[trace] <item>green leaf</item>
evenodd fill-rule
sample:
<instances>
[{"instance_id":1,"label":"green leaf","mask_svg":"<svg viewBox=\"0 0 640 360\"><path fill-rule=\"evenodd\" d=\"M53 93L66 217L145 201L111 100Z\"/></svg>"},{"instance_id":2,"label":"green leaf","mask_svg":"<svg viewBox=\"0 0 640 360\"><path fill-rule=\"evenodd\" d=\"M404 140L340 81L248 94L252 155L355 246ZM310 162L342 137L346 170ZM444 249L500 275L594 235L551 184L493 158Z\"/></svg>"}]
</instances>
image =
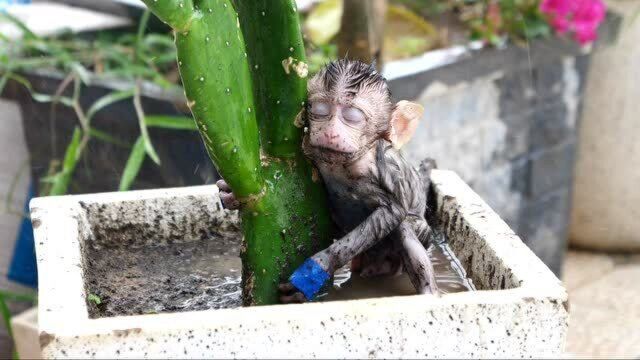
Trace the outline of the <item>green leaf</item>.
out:
<instances>
[{"instance_id":1,"label":"green leaf","mask_svg":"<svg viewBox=\"0 0 640 360\"><path fill-rule=\"evenodd\" d=\"M2 93L5 86L11 74L10 72L5 72L0 79L0 94Z\"/></svg>"},{"instance_id":2,"label":"green leaf","mask_svg":"<svg viewBox=\"0 0 640 360\"><path fill-rule=\"evenodd\" d=\"M135 62L139 61L142 51L144 32L145 32L150 15L150 10L146 9L140 19L137 33L136 42L136 47L134 55L134 60Z\"/></svg>"},{"instance_id":3,"label":"green leaf","mask_svg":"<svg viewBox=\"0 0 640 360\"><path fill-rule=\"evenodd\" d=\"M197 126L195 122L192 118L188 117L175 116L155 115L149 115L145 117L145 122L148 127L158 127L167 129L184 130L196 131L198 130Z\"/></svg>"},{"instance_id":4,"label":"green leaf","mask_svg":"<svg viewBox=\"0 0 640 360\"><path fill-rule=\"evenodd\" d=\"M35 292L33 293L17 293L10 291L4 290L0 290L0 296L7 300L19 302L25 302L36 303L37 301L37 296Z\"/></svg>"},{"instance_id":5,"label":"green leaf","mask_svg":"<svg viewBox=\"0 0 640 360\"><path fill-rule=\"evenodd\" d=\"M62 171L58 173L51 189L48 195L51 196L66 194L71 177L80 157L80 151L81 132L80 128L76 127L73 134L72 139L67 148L65 154Z\"/></svg>"},{"instance_id":6,"label":"green leaf","mask_svg":"<svg viewBox=\"0 0 640 360\"><path fill-rule=\"evenodd\" d=\"M125 191L129 190L131 186L138 174L146 155L144 138L140 136L135 143L126 164L123 174L121 178L119 187L119 191Z\"/></svg>"},{"instance_id":7,"label":"green leaf","mask_svg":"<svg viewBox=\"0 0 640 360\"><path fill-rule=\"evenodd\" d=\"M17 82L26 87L29 91L32 97L35 101L44 103L49 102L58 102L64 105L69 107L73 107L73 100L68 97L48 95L34 92L32 87L29 81L25 78L17 74L9 73L9 78Z\"/></svg>"},{"instance_id":8,"label":"green leaf","mask_svg":"<svg viewBox=\"0 0 640 360\"><path fill-rule=\"evenodd\" d=\"M12 338L11 317L12 316L10 311L7 305L4 296L0 295L0 313L2 316L3 321L7 331L8 335Z\"/></svg>"},{"instance_id":9,"label":"green leaf","mask_svg":"<svg viewBox=\"0 0 640 360\"><path fill-rule=\"evenodd\" d=\"M108 94L102 97L92 104L87 113L86 117L90 121L97 112L110 105L119 101L132 97L134 93L133 89L128 90L120 91L115 91Z\"/></svg>"},{"instance_id":10,"label":"green leaf","mask_svg":"<svg viewBox=\"0 0 640 360\"><path fill-rule=\"evenodd\" d=\"M89 71L83 66L79 63L77 62L73 62L69 65L73 71L80 79L84 84L89 84L90 78L91 76Z\"/></svg>"},{"instance_id":11,"label":"green leaf","mask_svg":"<svg viewBox=\"0 0 640 360\"><path fill-rule=\"evenodd\" d=\"M160 165L160 160L152 144L149 136L147 127L145 121L145 116L142 107L140 99L139 85L136 85L134 93L133 102L137 117L138 117L139 124L142 138L144 139L145 148L147 153L154 162L158 165Z\"/></svg>"},{"instance_id":12,"label":"green leaf","mask_svg":"<svg viewBox=\"0 0 640 360\"><path fill-rule=\"evenodd\" d=\"M113 144L114 145L126 148L130 148L131 147L128 143L121 140L107 133L100 130L98 130L94 128L90 128L89 133L91 136L102 141Z\"/></svg>"},{"instance_id":13,"label":"green leaf","mask_svg":"<svg viewBox=\"0 0 640 360\"><path fill-rule=\"evenodd\" d=\"M99 296L98 296L94 294L90 294L87 296L87 300L96 304L96 305L100 305L102 302Z\"/></svg>"},{"instance_id":14,"label":"green leaf","mask_svg":"<svg viewBox=\"0 0 640 360\"><path fill-rule=\"evenodd\" d=\"M4 18L15 25L22 31L23 35L25 38L36 39L40 39L40 37L38 36L29 29L21 20L17 18L5 11L1 12L0 13L0 19Z\"/></svg>"}]
</instances>

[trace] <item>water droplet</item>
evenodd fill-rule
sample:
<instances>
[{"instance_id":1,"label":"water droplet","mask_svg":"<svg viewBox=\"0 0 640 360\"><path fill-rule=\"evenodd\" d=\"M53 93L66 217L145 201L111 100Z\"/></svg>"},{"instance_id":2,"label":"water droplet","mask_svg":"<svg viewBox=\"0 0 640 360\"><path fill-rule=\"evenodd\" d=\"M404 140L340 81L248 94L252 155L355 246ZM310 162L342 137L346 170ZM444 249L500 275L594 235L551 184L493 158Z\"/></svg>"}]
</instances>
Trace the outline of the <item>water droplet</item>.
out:
<instances>
[{"instance_id":1,"label":"water droplet","mask_svg":"<svg viewBox=\"0 0 640 360\"><path fill-rule=\"evenodd\" d=\"M280 232L282 232L282 234L286 234L286 229L284 229Z\"/></svg>"},{"instance_id":2,"label":"water droplet","mask_svg":"<svg viewBox=\"0 0 640 360\"><path fill-rule=\"evenodd\" d=\"M305 132L303 133L307 133L308 131L308 127L304 127L303 131Z\"/></svg>"},{"instance_id":3,"label":"water droplet","mask_svg":"<svg viewBox=\"0 0 640 360\"><path fill-rule=\"evenodd\" d=\"M211 13L214 11L210 8L208 8L208 12Z\"/></svg>"},{"instance_id":4,"label":"water droplet","mask_svg":"<svg viewBox=\"0 0 640 360\"><path fill-rule=\"evenodd\" d=\"M205 79L205 78L201 76L199 79L199 81L203 82Z\"/></svg>"},{"instance_id":5,"label":"water droplet","mask_svg":"<svg viewBox=\"0 0 640 360\"><path fill-rule=\"evenodd\" d=\"M257 64L253 66L255 67L253 68L258 69L259 67L259 65Z\"/></svg>"},{"instance_id":6,"label":"water droplet","mask_svg":"<svg viewBox=\"0 0 640 360\"><path fill-rule=\"evenodd\" d=\"M234 146L233 150L232 151L234 154L237 153L238 150L237 147Z\"/></svg>"},{"instance_id":7,"label":"water droplet","mask_svg":"<svg viewBox=\"0 0 640 360\"><path fill-rule=\"evenodd\" d=\"M230 42L229 41L225 41L225 44L227 47L230 46Z\"/></svg>"},{"instance_id":8,"label":"water droplet","mask_svg":"<svg viewBox=\"0 0 640 360\"><path fill-rule=\"evenodd\" d=\"M177 63L181 66L182 65L182 61L180 61Z\"/></svg>"},{"instance_id":9,"label":"water droplet","mask_svg":"<svg viewBox=\"0 0 640 360\"><path fill-rule=\"evenodd\" d=\"M226 88L225 91L228 95L229 94L231 93L231 89L230 88Z\"/></svg>"},{"instance_id":10,"label":"water droplet","mask_svg":"<svg viewBox=\"0 0 640 360\"><path fill-rule=\"evenodd\" d=\"M249 114L250 113L251 113L252 110L250 106L248 109Z\"/></svg>"},{"instance_id":11,"label":"water droplet","mask_svg":"<svg viewBox=\"0 0 640 360\"><path fill-rule=\"evenodd\" d=\"M288 141L289 140L288 137L284 137L284 141Z\"/></svg>"},{"instance_id":12,"label":"water droplet","mask_svg":"<svg viewBox=\"0 0 640 360\"><path fill-rule=\"evenodd\" d=\"M292 48L291 46L289 49L290 52L293 52L294 50L293 46Z\"/></svg>"},{"instance_id":13,"label":"water droplet","mask_svg":"<svg viewBox=\"0 0 640 360\"><path fill-rule=\"evenodd\" d=\"M222 5L226 8L227 8L227 4L225 3Z\"/></svg>"},{"instance_id":14,"label":"water droplet","mask_svg":"<svg viewBox=\"0 0 640 360\"><path fill-rule=\"evenodd\" d=\"M248 56L246 52L244 54L245 59L246 57L247 59L247 55Z\"/></svg>"},{"instance_id":15,"label":"water droplet","mask_svg":"<svg viewBox=\"0 0 640 360\"><path fill-rule=\"evenodd\" d=\"M205 39L206 42L209 42L210 41L210 37L208 36L206 36Z\"/></svg>"},{"instance_id":16,"label":"water droplet","mask_svg":"<svg viewBox=\"0 0 640 360\"><path fill-rule=\"evenodd\" d=\"M187 36L189 33L190 32L187 31L183 32L183 36Z\"/></svg>"},{"instance_id":17,"label":"water droplet","mask_svg":"<svg viewBox=\"0 0 640 360\"><path fill-rule=\"evenodd\" d=\"M179 3L179 7L182 8L184 7L184 4L183 3Z\"/></svg>"},{"instance_id":18,"label":"water droplet","mask_svg":"<svg viewBox=\"0 0 640 360\"><path fill-rule=\"evenodd\" d=\"M303 102L302 100L301 105L304 106L305 104L304 100Z\"/></svg>"},{"instance_id":19,"label":"water droplet","mask_svg":"<svg viewBox=\"0 0 640 360\"><path fill-rule=\"evenodd\" d=\"M276 104L280 104L280 100L278 100L277 99Z\"/></svg>"},{"instance_id":20,"label":"water droplet","mask_svg":"<svg viewBox=\"0 0 640 360\"><path fill-rule=\"evenodd\" d=\"M261 14L263 16L265 16L266 15L265 11L262 11Z\"/></svg>"}]
</instances>

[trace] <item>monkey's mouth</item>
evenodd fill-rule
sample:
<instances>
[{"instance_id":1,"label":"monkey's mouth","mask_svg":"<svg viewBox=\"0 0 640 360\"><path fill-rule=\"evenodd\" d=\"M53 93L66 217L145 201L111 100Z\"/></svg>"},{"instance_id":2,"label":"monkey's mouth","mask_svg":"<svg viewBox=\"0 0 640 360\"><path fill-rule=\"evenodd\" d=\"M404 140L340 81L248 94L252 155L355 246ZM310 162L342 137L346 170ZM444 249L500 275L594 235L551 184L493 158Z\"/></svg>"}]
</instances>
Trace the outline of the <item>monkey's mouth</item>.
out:
<instances>
[{"instance_id":1,"label":"monkey's mouth","mask_svg":"<svg viewBox=\"0 0 640 360\"><path fill-rule=\"evenodd\" d=\"M321 146L316 146L316 149L320 152L321 152L330 156L351 156L354 152L335 150L337 149Z\"/></svg>"}]
</instances>

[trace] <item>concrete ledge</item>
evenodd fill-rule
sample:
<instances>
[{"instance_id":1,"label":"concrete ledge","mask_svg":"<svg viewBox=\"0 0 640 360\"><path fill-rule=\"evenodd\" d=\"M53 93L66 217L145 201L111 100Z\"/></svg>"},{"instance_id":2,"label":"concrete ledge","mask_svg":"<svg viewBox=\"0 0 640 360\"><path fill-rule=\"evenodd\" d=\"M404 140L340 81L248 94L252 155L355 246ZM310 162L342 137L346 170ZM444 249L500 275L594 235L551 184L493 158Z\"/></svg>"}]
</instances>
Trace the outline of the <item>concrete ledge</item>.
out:
<instances>
[{"instance_id":1,"label":"concrete ledge","mask_svg":"<svg viewBox=\"0 0 640 360\"><path fill-rule=\"evenodd\" d=\"M563 354L567 330L567 295L560 282L491 209L452 171L434 171L432 176L438 220L450 238L451 245L480 291L439 296L418 295L290 305L283 305L90 319L88 315L82 268L86 266L81 248L92 235L91 204L98 205L112 215L113 221L146 223L150 227L156 226L146 213L172 210L185 225L197 220L202 208L188 203L208 203L213 216L232 216L218 208L217 188L212 186L33 199L31 206L36 239L41 289L39 305L40 337L44 358L80 357L177 358L266 358L325 358L524 357L557 357ZM111 211L124 202L135 203L137 208L150 210L121 214Z\"/></svg>"}]
</instances>

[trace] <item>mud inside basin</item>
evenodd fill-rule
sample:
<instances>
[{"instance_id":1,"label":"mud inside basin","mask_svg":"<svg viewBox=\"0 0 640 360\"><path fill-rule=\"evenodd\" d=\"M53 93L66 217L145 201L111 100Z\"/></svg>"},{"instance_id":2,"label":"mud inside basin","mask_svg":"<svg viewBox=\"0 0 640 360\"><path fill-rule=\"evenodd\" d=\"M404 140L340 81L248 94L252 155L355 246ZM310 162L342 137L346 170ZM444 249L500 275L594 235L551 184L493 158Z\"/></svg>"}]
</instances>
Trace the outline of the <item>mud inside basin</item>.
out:
<instances>
[{"instance_id":1,"label":"mud inside basin","mask_svg":"<svg viewBox=\"0 0 640 360\"><path fill-rule=\"evenodd\" d=\"M210 216L203 204L193 204L203 212L194 218L184 219L171 209L160 208L148 216L153 217L152 226L145 222L132 221L130 214L150 211L147 207L135 202L122 202L111 205L81 201L80 205L86 214L91 231L82 246L82 255L86 262L84 269L84 279L88 310L91 318L110 316L151 314L180 311L191 311L238 307L242 305L241 292L241 263L239 255L242 239L237 212L220 210L225 213L223 217ZM406 273L366 278L351 273L348 265L337 271L332 288L319 296L318 301L330 301L388 296L411 295L415 293ZM438 235L433 238L439 242L428 249L435 268L437 282L442 294L467 291L467 280L460 264L448 254L452 252L441 231L437 231Z\"/></svg>"}]
</instances>

